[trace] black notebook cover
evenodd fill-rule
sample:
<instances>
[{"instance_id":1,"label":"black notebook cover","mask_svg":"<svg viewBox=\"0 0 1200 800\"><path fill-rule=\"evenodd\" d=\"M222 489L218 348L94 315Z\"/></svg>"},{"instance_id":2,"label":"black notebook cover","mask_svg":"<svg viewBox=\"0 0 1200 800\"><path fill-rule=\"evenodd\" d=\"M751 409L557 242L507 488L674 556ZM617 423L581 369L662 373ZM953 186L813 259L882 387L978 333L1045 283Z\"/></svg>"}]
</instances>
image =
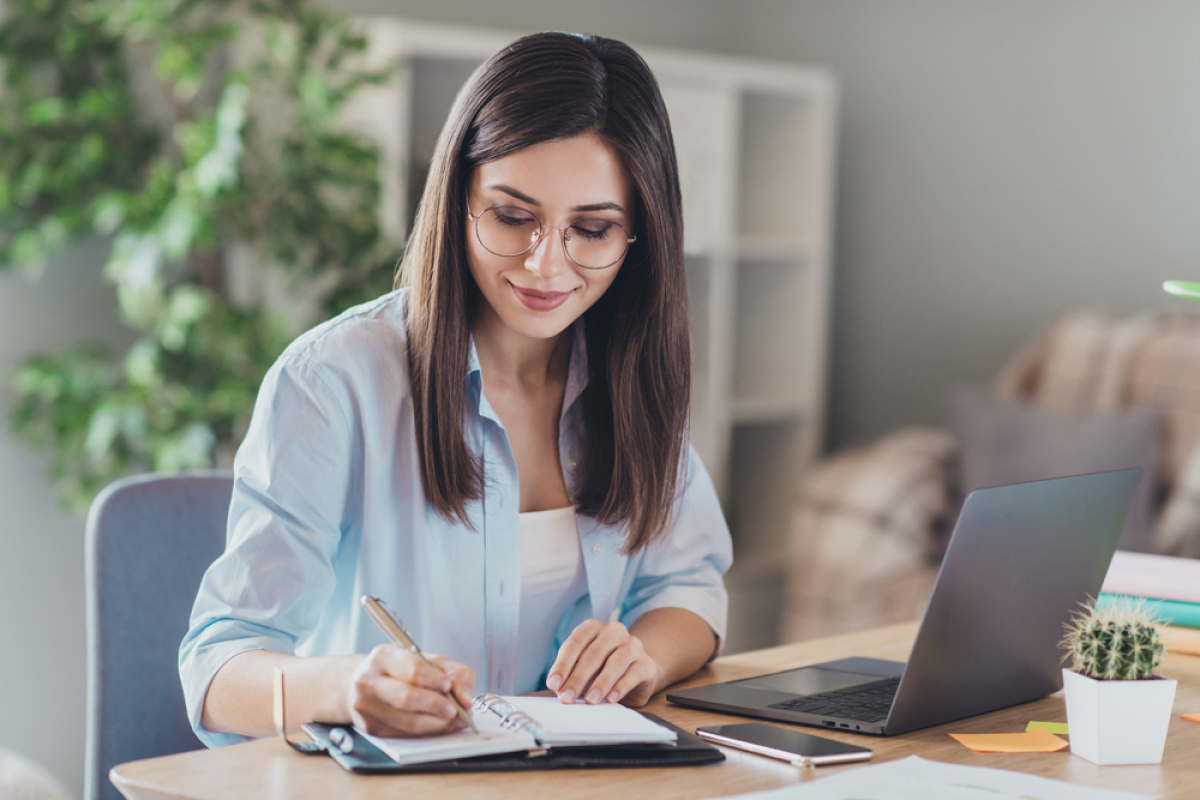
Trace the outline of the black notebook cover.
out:
<instances>
[{"instance_id":1,"label":"black notebook cover","mask_svg":"<svg viewBox=\"0 0 1200 800\"><path fill-rule=\"evenodd\" d=\"M676 732L678 740L672 744L637 744L564 747L530 754L524 751L401 766L363 737L359 736L349 727L320 723L306 723L301 727L343 767L355 773L376 773L380 774L536 770L572 768L616 768L689 766L717 763L725 760L724 753L692 734L652 714L644 713L645 717ZM338 727L352 735L352 747L347 753L331 742L329 732Z\"/></svg>"}]
</instances>

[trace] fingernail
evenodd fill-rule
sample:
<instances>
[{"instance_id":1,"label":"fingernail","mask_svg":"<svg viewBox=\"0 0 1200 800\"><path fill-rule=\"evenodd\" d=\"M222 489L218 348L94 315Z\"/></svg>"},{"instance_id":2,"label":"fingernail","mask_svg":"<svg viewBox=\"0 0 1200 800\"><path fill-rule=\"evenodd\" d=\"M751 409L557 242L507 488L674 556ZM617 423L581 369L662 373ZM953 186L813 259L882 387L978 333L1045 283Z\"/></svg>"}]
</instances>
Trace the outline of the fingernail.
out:
<instances>
[{"instance_id":1,"label":"fingernail","mask_svg":"<svg viewBox=\"0 0 1200 800\"><path fill-rule=\"evenodd\" d=\"M547 685L550 690L557 692L560 687L561 687L563 680L562 676L555 674L551 674L547 680Z\"/></svg>"},{"instance_id":2,"label":"fingernail","mask_svg":"<svg viewBox=\"0 0 1200 800\"><path fill-rule=\"evenodd\" d=\"M574 703L576 696L575 690L567 689L560 696L560 700L564 703L569 704Z\"/></svg>"},{"instance_id":3,"label":"fingernail","mask_svg":"<svg viewBox=\"0 0 1200 800\"><path fill-rule=\"evenodd\" d=\"M587 702L591 704L598 704L601 698L601 694L599 689L593 689L588 693L587 698Z\"/></svg>"},{"instance_id":4,"label":"fingernail","mask_svg":"<svg viewBox=\"0 0 1200 800\"><path fill-rule=\"evenodd\" d=\"M449 703L443 705L440 712L440 716L445 719L450 719L456 716L457 712Z\"/></svg>"},{"instance_id":5,"label":"fingernail","mask_svg":"<svg viewBox=\"0 0 1200 800\"><path fill-rule=\"evenodd\" d=\"M619 698L619 694L616 690L612 690L608 695L605 700L610 703L615 703Z\"/></svg>"},{"instance_id":6,"label":"fingernail","mask_svg":"<svg viewBox=\"0 0 1200 800\"><path fill-rule=\"evenodd\" d=\"M440 691L444 692L448 692L452 687L452 681L447 677L440 680L439 687Z\"/></svg>"}]
</instances>

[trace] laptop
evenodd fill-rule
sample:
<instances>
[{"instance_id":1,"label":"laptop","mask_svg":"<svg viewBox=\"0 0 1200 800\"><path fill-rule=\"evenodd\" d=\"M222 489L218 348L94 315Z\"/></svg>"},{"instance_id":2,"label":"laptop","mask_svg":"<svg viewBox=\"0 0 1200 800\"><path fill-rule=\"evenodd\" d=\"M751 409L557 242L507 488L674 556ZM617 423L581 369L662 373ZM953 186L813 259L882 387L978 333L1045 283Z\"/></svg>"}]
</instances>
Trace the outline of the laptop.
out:
<instances>
[{"instance_id":1,"label":"laptop","mask_svg":"<svg viewBox=\"0 0 1200 800\"><path fill-rule=\"evenodd\" d=\"M851 657L752 678L669 692L666 699L680 705L865 734L896 735L1030 701L1062 689L1062 652L1058 647L1066 623L1085 600L1098 594L1144 470L1136 468L1037 481L973 491L963 505L907 663Z\"/></svg>"}]
</instances>

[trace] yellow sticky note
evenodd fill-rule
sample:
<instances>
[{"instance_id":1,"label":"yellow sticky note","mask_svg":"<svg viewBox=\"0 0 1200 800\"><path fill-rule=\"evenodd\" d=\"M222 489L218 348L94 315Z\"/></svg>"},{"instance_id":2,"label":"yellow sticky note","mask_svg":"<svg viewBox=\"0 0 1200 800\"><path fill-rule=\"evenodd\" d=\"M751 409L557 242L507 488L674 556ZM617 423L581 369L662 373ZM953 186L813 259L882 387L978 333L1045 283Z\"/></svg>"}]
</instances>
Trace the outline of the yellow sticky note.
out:
<instances>
[{"instance_id":1,"label":"yellow sticky note","mask_svg":"<svg viewBox=\"0 0 1200 800\"><path fill-rule=\"evenodd\" d=\"M1054 752L1069 746L1067 741L1042 728L1022 733L998 734L949 734L953 738L976 752L1002 752L1007 753L1030 752Z\"/></svg>"},{"instance_id":2,"label":"yellow sticky note","mask_svg":"<svg viewBox=\"0 0 1200 800\"><path fill-rule=\"evenodd\" d=\"M1181 719L1192 722L1200 723L1200 713L1192 713L1190 714L1185 714L1181 715Z\"/></svg>"},{"instance_id":3,"label":"yellow sticky note","mask_svg":"<svg viewBox=\"0 0 1200 800\"><path fill-rule=\"evenodd\" d=\"M1032 731L1036 729L1043 729L1053 734L1069 735L1068 723L1031 721L1027 724L1026 732Z\"/></svg>"}]
</instances>

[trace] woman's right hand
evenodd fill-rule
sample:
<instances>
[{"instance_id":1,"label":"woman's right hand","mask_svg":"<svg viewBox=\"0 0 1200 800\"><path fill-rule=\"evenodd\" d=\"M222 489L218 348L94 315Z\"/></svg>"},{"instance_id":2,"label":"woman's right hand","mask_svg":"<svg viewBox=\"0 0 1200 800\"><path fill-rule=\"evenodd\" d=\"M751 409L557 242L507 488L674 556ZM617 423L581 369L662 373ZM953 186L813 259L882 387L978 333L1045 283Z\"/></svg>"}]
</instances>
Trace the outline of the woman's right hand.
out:
<instances>
[{"instance_id":1,"label":"woman's right hand","mask_svg":"<svg viewBox=\"0 0 1200 800\"><path fill-rule=\"evenodd\" d=\"M373 649L360 663L352 676L349 689L348 708L353 724L373 735L386 736L419 735L445 733L461 727L456 711L444 693L450 690L469 713L475 676L471 668L441 656L428 655L428 662L419 656L394 645L380 645Z\"/></svg>"}]
</instances>

